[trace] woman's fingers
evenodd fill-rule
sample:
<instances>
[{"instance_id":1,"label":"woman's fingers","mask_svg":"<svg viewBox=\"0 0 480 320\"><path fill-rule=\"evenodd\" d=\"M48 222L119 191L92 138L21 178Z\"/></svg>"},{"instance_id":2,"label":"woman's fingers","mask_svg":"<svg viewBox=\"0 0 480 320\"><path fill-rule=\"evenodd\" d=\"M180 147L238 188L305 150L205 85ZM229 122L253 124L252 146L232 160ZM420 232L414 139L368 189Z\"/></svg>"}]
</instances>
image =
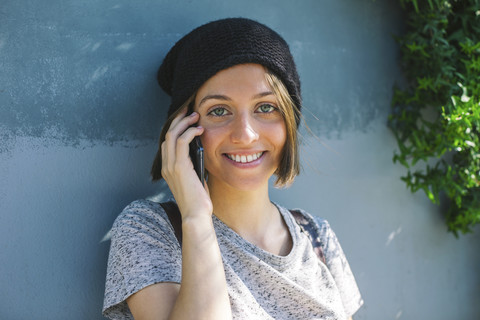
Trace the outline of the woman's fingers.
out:
<instances>
[{"instance_id":1,"label":"woman's fingers","mask_svg":"<svg viewBox=\"0 0 480 320\"><path fill-rule=\"evenodd\" d=\"M184 116L183 112L177 116L172 122L168 131L167 132L167 136L171 137L174 139L183 133L186 129L194 124L198 121L199 117L198 113L194 112L188 116Z\"/></svg>"},{"instance_id":2,"label":"woman's fingers","mask_svg":"<svg viewBox=\"0 0 480 320\"><path fill-rule=\"evenodd\" d=\"M162 163L167 164L171 169L176 161L177 149L177 145L179 137L186 132L189 127L199 120L198 113L193 113L189 116L185 116L184 112L181 112L172 122L169 129L166 134L165 139L165 146L162 150Z\"/></svg>"},{"instance_id":3,"label":"woman's fingers","mask_svg":"<svg viewBox=\"0 0 480 320\"><path fill-rule=\"evenodd\" d=\"M203 128L199 127L192 127L193 124L198 121L199 116L196 112L186 117L182 111L172 122L169 129L166 134L165 139L161 146L162 150L162 176L168 181L169 177L174 176L188 172L186 168L193 169L193 165L188 155L189 153L189 144L195 136L201 135L203 132Z\"/></svg>"},{"instance_id":4,"label":"woman's fingers","mask_svg":"<svg viewBox=\"0 0 480 320\"><path fill-rule=\"evenodd\" d=\"M177 159L181 159L183 158L185 154L189 155L189 147L190 141L191 143L195 136L198 136L202 134L204 130L203 127L198 126L196 127L191 127L186 130L183 134L178 137L177 142L176 151L176 155L175 155Z\"/></svg>"}]
</instances>

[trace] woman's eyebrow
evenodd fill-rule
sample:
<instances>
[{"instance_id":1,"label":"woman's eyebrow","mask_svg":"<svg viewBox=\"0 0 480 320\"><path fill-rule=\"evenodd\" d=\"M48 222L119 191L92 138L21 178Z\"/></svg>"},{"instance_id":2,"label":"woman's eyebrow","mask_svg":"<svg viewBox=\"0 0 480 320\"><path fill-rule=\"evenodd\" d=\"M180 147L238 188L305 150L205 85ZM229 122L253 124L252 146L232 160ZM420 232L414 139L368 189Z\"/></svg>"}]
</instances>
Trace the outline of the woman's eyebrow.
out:
<instances>
[{"instance_id":1,"label":"woman's eyebrow","mask_svg":"<svg viewBox=\"0 0 480 320\"><path fill-rule=\"evenodd\" d=\"M252 98L254 99L258 99L266 96L273 95L275 94L271 91L265 91L267 92L262 92L258 94L257 94Z\"/></svg>"},{"instance_id":2,"label":"woman's eyebrow","mask_svg":"<svg viewBox=\"0 0 480 320\"><path fill-rule=\"evenodd\" d=\"M233 101L229 97L224 95L218 94L211 94L213 95L208 95L202 98L199 104L199 108L205 101L212 99L227 101ZM259 99L266 96L274 95L275 94L271 91L266 91L257 94L253 96L253 99Z\"/></svg>"},{"instance_id":3,"label":"woman's eyebrow","mask_svg":"<svg viewBox=\"0 0 480 320\"><path fill-rule=\"evenodd\" d=\"M231 101L232 100L228 97L223 95L215 94L213 95L208 95L202 98L202 99L199 104L200 107L205 101L206 101L210 99L214 99L227 101Z\"/></svg>"}]
</instances>

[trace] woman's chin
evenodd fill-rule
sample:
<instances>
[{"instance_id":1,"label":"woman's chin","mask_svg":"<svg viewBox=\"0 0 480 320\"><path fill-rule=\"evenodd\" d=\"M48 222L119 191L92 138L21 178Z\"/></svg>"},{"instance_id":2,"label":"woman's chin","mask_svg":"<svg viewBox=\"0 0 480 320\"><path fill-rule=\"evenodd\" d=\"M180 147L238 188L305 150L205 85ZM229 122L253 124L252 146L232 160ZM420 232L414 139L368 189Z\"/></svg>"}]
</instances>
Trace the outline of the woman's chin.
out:
<instances>
[{"instance_id":1,"label":"woman's chin","mask_svg":"<svg viewBox=\"0 0 480 320\"><path fill-rule=\"evenodd\" d=\"M214 179L210 180L209 176L209 186L210 188L210 183L215 184L219 183L219 187L220 185L223 190L237 190L242 192L246 192L255 191L264 188L268 188L268 177L261 177L257 176L247 177L237 177L229 176L231 177L226 177L219 182L218 180Z\"/></svg>"}]
</instances>

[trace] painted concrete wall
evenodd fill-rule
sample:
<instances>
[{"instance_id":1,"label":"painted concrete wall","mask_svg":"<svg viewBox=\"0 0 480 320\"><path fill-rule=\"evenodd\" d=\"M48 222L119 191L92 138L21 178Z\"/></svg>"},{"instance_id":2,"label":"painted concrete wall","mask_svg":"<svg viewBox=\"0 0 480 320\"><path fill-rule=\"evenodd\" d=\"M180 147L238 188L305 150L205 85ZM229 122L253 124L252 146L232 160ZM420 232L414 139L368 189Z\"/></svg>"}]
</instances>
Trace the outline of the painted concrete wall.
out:
<instances>
[{"instance_id":1,"label":"painted concrete wall","mask_svg":"<svg viewBox=\"0 0 480 320\"><path fill-rule=\"evenodd\" d=\"M59 0L42 1L24 0L2 0L0 11L0 319L100 319L108 248L107 233L114 219L124 206L133 200L166 193L165 185L149 183L149 170L168 98L155 84L155 72L167 50L179 37L202 23L222 17L243 16L257 19L274 28L287 39L296 58L303 85L305 118L313 134L302 128L303 141L302 154L304 171L293 186L286 190L272 190L272 198L287 206L304 208L329 220L342 243L365 299L365 304L355 319L480 319L479 230L458 240L448 233L436 208L421 194L411 195L399 179L404 171L390 161L396 144L385 125L390 103L392 85L401 79L397 64L398 52L391 35L402 31L402 14L395 0L354 0L250 1L229 2L216 0L191 1Z\"/></svg>"}]
</instances>

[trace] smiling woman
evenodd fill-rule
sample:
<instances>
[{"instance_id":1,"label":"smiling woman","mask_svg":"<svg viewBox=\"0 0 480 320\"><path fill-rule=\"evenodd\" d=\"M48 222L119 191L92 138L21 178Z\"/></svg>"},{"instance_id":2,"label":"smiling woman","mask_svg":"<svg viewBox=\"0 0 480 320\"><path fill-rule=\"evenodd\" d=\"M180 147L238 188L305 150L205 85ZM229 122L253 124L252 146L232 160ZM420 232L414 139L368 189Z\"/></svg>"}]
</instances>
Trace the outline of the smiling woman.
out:
<instances>
[{"instance_id":1,"label":"smiling woman","mask_svg":"<svg viewBox=\"0 0 480 320\"><path fill-rule=\"evenodd\" d=\"M297 132L301 111L300 83L294 62L286 42L273 30L253 20L237 18L215 21L197 28L177 42L167 55L160 68L158 78L161 87L172 96L168 119L162 130L159 149L152 168L153 180L165 179L174 197L169 206L143 200L128 205L113 225L103 314L113 319L291 319L346 319L352 316L363 303L354 278L335 235L326 221L312 216L302 210L288 210L270 201L268 181L272 175L277 175L277 186L290 185L299 172ZM205 187L198 178L189 155L189 145L197 135L203 144L205 169L208 178ZM181 239L172 217L176 207L181 218Z\"/></svg>"},{"instance_id":2,"label":"smiling woman","mask_svg":"<svg viewBox=\"0 0 480 320\"><path fill-rule=\"evenodd\" d=\"M240 64L221 71L205 82L198 91L196 97L195 109L200 115L199 123L204 129L201 139L205 150L205 167L209 176L209 190L214 193L213 188L247 190L254 192L264 188L270 178L279 166L286 139L285 121L279 109L277 100L266 80L264 67L257 64Z\"/></svg>"}]
</instances>

